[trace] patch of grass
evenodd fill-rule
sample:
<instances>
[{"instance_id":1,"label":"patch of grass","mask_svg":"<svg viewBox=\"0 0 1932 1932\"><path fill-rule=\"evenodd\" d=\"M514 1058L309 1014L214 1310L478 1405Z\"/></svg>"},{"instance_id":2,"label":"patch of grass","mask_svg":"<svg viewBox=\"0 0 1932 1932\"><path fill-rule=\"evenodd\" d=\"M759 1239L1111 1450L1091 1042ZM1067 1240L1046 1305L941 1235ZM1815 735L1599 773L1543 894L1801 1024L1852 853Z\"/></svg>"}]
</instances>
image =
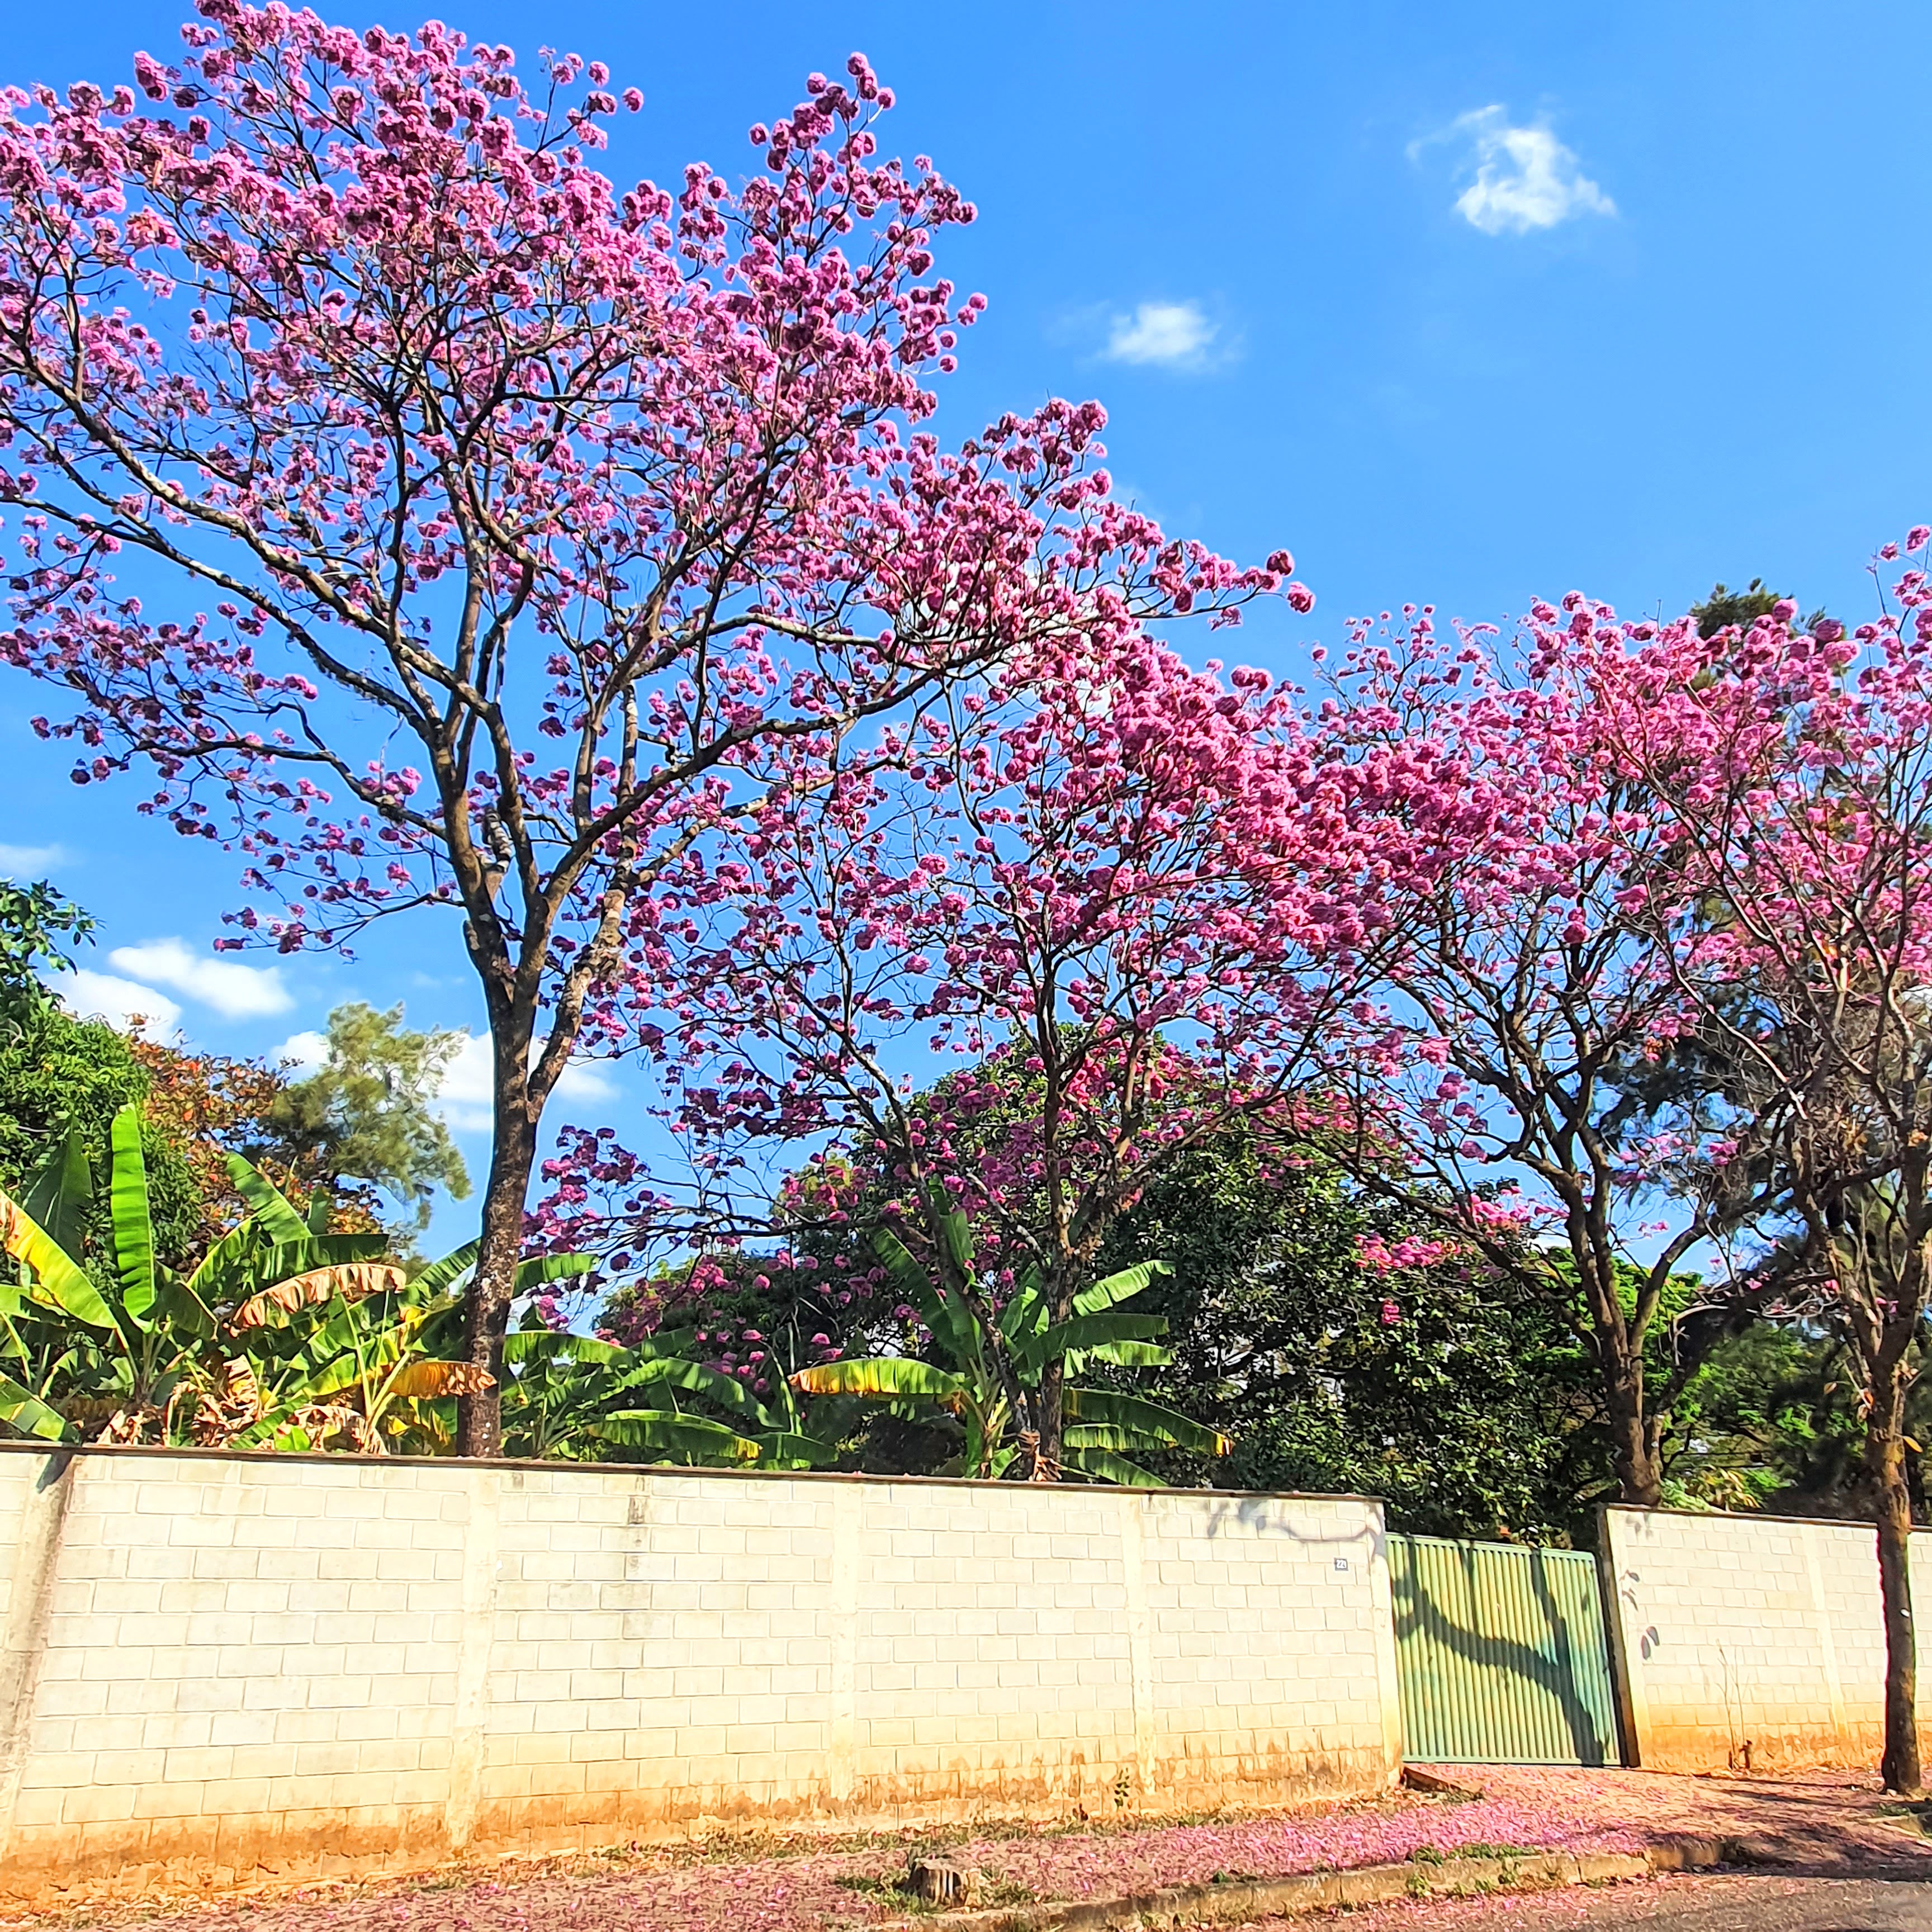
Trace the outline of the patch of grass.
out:
<instances>
[{"instance_id":1,"label":"patch of grass","mask_svg":"<svg viewBox=\"0 0 1932 1932\"><path fill-rule=\"evenodd\" d=\"M836 1876L831 1882L840 1889L878 1899L898 1910L914 1915L953 1910L953 1905L932 1905L917 1898L904 1885L902 1876L847 1874ZM1017 1881L994 1879L982 1873L976 1891L979 1906L1010 1906L1038 1903L1039 1895L1034 1888Z\"/></svg>"},{"instance_id":2,"label":"patch of grass","mask_svg":"<svg viewBox=\"0 0 1932 1932\"><path fill-rule=\"evenodd\" d=\"M1017 1881L990 1879L982 1876L980 1896L983 1906L1018 1906L1036 1903L1040 1896L1035 1889Z\"/></svg>"}]
</instances>

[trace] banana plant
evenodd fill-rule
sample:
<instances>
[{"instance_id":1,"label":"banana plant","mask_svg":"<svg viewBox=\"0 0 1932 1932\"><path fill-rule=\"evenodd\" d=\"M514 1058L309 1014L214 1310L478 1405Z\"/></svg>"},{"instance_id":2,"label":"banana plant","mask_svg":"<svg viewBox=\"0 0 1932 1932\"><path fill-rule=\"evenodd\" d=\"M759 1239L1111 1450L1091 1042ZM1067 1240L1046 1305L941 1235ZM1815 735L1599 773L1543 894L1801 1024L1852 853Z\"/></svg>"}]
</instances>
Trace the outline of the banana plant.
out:
<instances>
[{"instance_id":1,"label":"banana plant","mask_svg":"<svg viewBox=\"0 0 1932 1932\"><path fill-rule=\"evenodd\" d=\"M1120 1312L1120 1306L1169 1270L1159 1260L1137 1264L1094 1283L1075 1297L1072 1318L1055 1324L1036 1270L1027 1270L999 1311L990 1331L964 1303L937 1292L926 1270L890 1231L879 1231L872 1245L905 1300L918 1310L941 1362L898 1355L845 1358L806 1368L790 1377L792 1387L808 1394L848 1396L917 1410L938 1408L954 1415L963 1427L962 1453L946 1472L994 1479L1006 1475L1022 1448L1012 1390L1028 1398L1040 1388L1047 1365L1059 1361L1065 1372L1063 1460L1065 1467L1096 1480L1142 1486L1158 1486L1160 1479L1130 1457L1174 1447L1217 1456L1228 1453L1230 1439L1157 1402L1118 1391L1082 1386L1072 1380L1090 1360L1126 1367L1162 1366L1172 1358L1156 1339L1167 1330L1164 1318ZM943 1216L942 1233L956 1258L969 1259L974 1246L967 1216L954 1209Z\"/></svg>"},{"instance_id":2,"label":"banana plant","mask_svg":"<svg viewBox=\"0 0 1932 1932\"><path fill-rule=\"evenodd\" d=\"M355 1299L335 1295L300 1350L280 1359L279 1385L260 1384L262 1414L233 1438L235 1445L300 1448L342 1448L377 1455L396 1449L435 1450L446 1447L449 1430L436 1407L493 1385L490 1372L472 1363L436 1359L422 1352L422 1330L435 1311L384 1294Z\"/></svg>"},{"instance_id":3,"label":"banana plant","mask_svg":"<svg viewBox=\"0 0 1932 1932\"><path fill-rule=\"evenodd\" d=\"M238 1403L230 1440L236 1447L343 1448L375 1454L401 1450L440 1454L452 1446L454 1400L494 1384L489 1370L446 1356L460 1331L460 1284L473 1267L478 1245L472 1242L412 1275L398 1265L362 1262L285 1277L261 1289L234 1310L227 1328L246 1349L255 1378L245 1406ZM593 1256L570 1255L539 1257L520 1265L516 1284L520 1294L595 1267Z\"/></svg>"},{"instance_id":4,"label":"banana plant","mask_svg":"<svg viewBox=\"0 0 1932 1932\"><path fill-rule=\"evenodd\" d=\"M689 1331L665 1332L640 1347L626 1347L594 1337L550 1330L532 1315L506 1340L506 1362L512 1373L502 1396L506 1448L511 1454L591 1460L629 1460L633 1454L688 1465L748 1464L778 1468L816 1466L833 1460L836 1446L808 1435L802 1428L796 1395L782 1378L775 1400L763 1402L739 1380L686 1354L694 1338Z\"/></svg>"},{"instance_id":5,"label":"banana plant","mask_svg":"<svg viewBox=\"0 0 1932 1932\"><path fill-rule=\"evenodd\" d=\"M114 1439L177 1438L191 1431L210 1392L228 1386L232 1364L221 1314L226 1307L297 1277L315 1282L364 1264L384 1246L380 1235L328 1234L326 1203L308 1220L248 1161L231 1156L230 1172L251 1210L240 1226L215 1244L186 1276L164 1264L157 1252L137 1107L118 1112L110 1129L109 1218L112 1265L92 1274L80 1258L82 1220L94 1197L90 1164L77 1131L62 1136L16 1201L0 1192L0 1245L18 1265L17 1279L0 1282L1 1421L48 1440L73 1440L104 1425Z\"/></svg>"}]
</instances>

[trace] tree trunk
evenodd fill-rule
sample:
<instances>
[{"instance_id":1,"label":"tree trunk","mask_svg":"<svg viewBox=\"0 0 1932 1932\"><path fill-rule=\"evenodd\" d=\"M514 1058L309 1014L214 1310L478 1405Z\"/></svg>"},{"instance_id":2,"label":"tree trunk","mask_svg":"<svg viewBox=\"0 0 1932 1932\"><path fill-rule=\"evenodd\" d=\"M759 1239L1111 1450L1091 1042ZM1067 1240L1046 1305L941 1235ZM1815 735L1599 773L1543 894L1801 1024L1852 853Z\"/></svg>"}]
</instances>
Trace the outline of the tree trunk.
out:
<instances>
[{"instance_id":1,"label":"tree trunk","mask_svg":"<svg viewBox=\"0 0 1932 1932\"><path fill-rule=\"evenodd\" d=\"M1915 1796L1921 1787L1922 1772L1916 1716L1916 1662L1910 1568L1912 1514L1905 1464L1903 1424L1906 1377L1894 1366L1884 1378L1885 1386L1874 1386L1863 1457L1875 1518L1886 1647L1886 1735L1882 1769L1884 1785L1890 1791Z\"/></svg>"},{"instance_id":2,"label":"tree trunk","mask_svg":"<svg viewBox=\"0 0 1932 1932\"><path fill-rule=\"evenodd\" d=\"M1064 1364L1055 1360L1043 1365L1036 1405L1039 1441L1028 1480L1058 1482L1062 1474L1062 1448L1064 1431Z\"/></svg>"},{"instance_id":3,"label":"tree trunk","mask_svg":"<svg viewBox=\"0 0 1932 1932\"><path fill-rule=\"evenodd\" d=\"M1661 1502L1661 1475L1655 1430L1646 1410L1641 1366L1632 1360L1616 1338L1598 1331L1597 1344L1604 1380L1620 1502L1630 1506L1654 1508Z\"/></svg>"},{"instance_id":4,"label":"tree trunk","mask_svg":"<svg viewBox=\"0 0 1932 1932\"><path fill-rule=\"evenodd\" d=\"M458 1453L465 1456L492 1457L502 1454L501 1388L504 1371L503 1343L515 1290L529 1186L535 1162L538 1133L522 1090L506 1096L499 1077L490 1165L483 1202L478 1259L466 1302L465 1359L487 1370L494 1379L490 1388L459 1400Z\"/></svg>"}]
</instances>

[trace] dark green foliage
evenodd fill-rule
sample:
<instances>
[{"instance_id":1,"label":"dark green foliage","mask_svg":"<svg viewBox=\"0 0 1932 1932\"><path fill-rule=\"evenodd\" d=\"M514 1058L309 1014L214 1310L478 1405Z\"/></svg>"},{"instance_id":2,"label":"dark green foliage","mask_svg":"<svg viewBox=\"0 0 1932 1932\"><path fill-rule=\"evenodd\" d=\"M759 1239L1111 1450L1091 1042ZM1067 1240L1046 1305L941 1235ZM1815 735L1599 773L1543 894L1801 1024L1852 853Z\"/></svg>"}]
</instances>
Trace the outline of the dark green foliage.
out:
<instances>
[{"instance_id":1,"label":"dark green foliage","mask_svg":"<svg viewBox=\"0 0 1932 1932\"><path fill-rule=\"evenodd\" d=\"M76 1018L49 1001L16 1010L16 1024L0 1033L0 1190L17 1193L50 1148L73 1127L79 1130L93 1169L96 1196L82 1225L82 1251L91 1263L108 1248L105 1190L110 1126L121 1107L146 1099L150 1079L122 1036L104 1023ZM142 1133L159 1252L172 1265L190 1259L201 1220L200 1193L182 1153L166 1136L150 1129Z\"/></svg>"},{"instance_id":2,"label":"dark green foliage","mask_svg":"<svg viewBox=\"0 0 1932 1932\"><path fill-rule=\"evenodd\" d=\"M1666 1503L1678 1506L1766 1509L1781 1514L1868 1516L1861 1461L1864 1432L1856 1408L1857 1376L1840 1344L1808 1328L1759 1322L1720 1342L1676 1396L1663 1443ZM1913 1388L1906 1418L1908 1434L1922 1442L1932 1425L1932 1389L1922 1382ZM1918 1459L1913 1458L1915 1504L1924 1514Z\"/></svg>"},{"instance_id":3,"label":"dark green foliage","mask_svg":"<svg viewBox=\"0 0 1932 1932\"><path fill-rule=\"evenodd\" d=\"M1699 637L1707 639L1729 628L1747 630L1757 618L1768 614L1779 600L1780 593L1767 589L1761 579L1754 576L1747 590L1732 592L1721 580L1714 585L1708 598L1691 606L1690 614L1696 620Z\"/></svg>"},{"instance_id":4,"label":"dark green foliage","mask_svg":"<svg viewBox=\"0 0 1932 1932\"><path fill-rule=\"evenodd\" d=\"M1746 590L1731 591L1721 580L1715 584L1708 598L1690 607L1690 614L1696 622L1699 637L1707 639L1729 628L1747 632L1755 620L1771 613L1782 594L1766 588L1762 579L1754 577ZM1814 631L1828 614L1822 606L1802 620L1804 629Z\"/></svg>"},{"instance_id":5,"label":"dark green foliage","mask_svg":"<svg viewBox=\"0 0 1932 1932\"><path fill-rule=\"evenodd\" d=\"M0 880L0 1020L16 1022L22 1013L46 1005L48 997L39 976L45 970L66 970L73 964L67 949L75 940L90 940L97 922L44 881L22 886L10 880Z\"/></svg>"},{"instance_id":6,"label":"dark green foliage","mask_svg":"<svg viewBox=\"0 0 1932 1932\"><path fill-rule=\"evenodd\" d=\"M1385 1274L1358 1264L1358 1238L1372 1230L1392 1244L1406 1231L1354 1198L1333 1174L1317 1166L1264 1162L1250 1142L1234 1137L1198 1153L1152 1185L1118 1228L1106 1255L1160 1255L1174 1271L1153 1284L1141 1304L1168 1318L1174 1366L1149 1378L1148 1393L1234 1438L1232 1456L1216 1466L1172 1453L1154 1460L1171 1481L1368 1493L1386 1498L1394 1526L1418 1532L1552 1540L1588 1536L1590 1508L1610 1480L1608 1451L1598 1424L1594 1373L1569 1328L1543 1300L1519 1295L1490 1271L1454 1260Z\"/></svg>"}]
</instances>

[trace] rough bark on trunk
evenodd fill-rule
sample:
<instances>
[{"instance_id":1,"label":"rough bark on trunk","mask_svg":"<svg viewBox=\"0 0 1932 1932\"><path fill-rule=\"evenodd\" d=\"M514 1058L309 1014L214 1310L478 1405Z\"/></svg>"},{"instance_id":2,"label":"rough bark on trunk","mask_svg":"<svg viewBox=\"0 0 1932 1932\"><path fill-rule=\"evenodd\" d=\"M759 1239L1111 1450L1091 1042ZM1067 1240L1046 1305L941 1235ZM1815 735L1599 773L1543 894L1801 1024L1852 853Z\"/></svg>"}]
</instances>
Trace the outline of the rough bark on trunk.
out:
<instances>
[{"instance_id":1,"label":"rough bark on trunk","mask_svg":"<svg viewBox=\"0 0 1932 1932\"><path fill-rule=\"evenodd\" d=\"M1654 1425L1646 1412L1641 1365L1632 1362L1615 1338L1599 1330L1596 1339L1602 1372L1620 1502L1634 1507L1657 1508L1661 1502L1661 1476Z\"/></svg>"},{"instance_id":2,"label":"rough bark on trunk","mask_svg":"<svg viewBox=\"0 0 1932 1932\"><path fill-rule=\"evenodd\" d=\"M465 1456L494 1456L502 1454L501 1403L504 1340L514 1294L529 1184L535 1163L537 1133L522 1094L506 1097L500 1082L491 1160L484 1198L477 1263L465 1303L465 1358L494 1378L490 1388L459 1398L458 1453Z\"/></svg>"},{"instance_id":3,"label":"rough bark on trunk","mask_svg":"<svg viewBox=\"0 0 1932 1932\"><path fill-rule=\"evenodd\" d=\"M1039 1442L1028 1480L1056 1481L1060 1480L1064 1427L1064 1370L1063 1363L1055 1360L1043 1365L1038 1399Z\"/></svg>"},{"instance_id":4,"label":"rough bark on trunk","mask_svg":"<svg viewBox=\"0 0 1932 1932\"><path fill-rule=\"evenodd\" d=\"M1894 1368L1872 1392L1872 1406L1868 1418L1864 1460L1876 1526L1886 1650L1885 1700L1886 1733L1881 1774L1888 1790L1916 1796L1921 1788L1922 1772L1916 1714L1916 1659L1910 1575L1911 1501L1906 1472L1903 1424L1906 1378Z\"/></svg>"}]
</instances>

